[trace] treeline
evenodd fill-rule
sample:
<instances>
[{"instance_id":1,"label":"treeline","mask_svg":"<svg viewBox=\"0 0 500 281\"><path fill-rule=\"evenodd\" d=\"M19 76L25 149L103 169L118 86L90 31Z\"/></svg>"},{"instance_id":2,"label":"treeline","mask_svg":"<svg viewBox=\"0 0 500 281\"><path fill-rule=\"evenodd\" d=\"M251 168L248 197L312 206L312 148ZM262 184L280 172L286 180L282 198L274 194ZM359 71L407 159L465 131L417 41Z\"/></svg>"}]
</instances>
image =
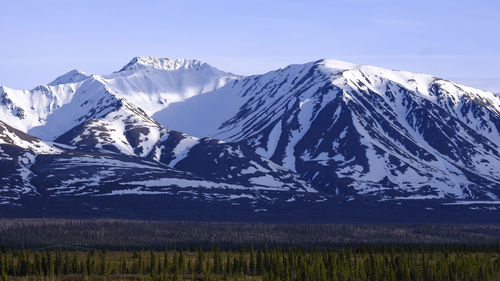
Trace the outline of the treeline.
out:
<instances>
[{"instance_id":1,"label":"treeline","mask_svg":"<svg viewBox=\"0 0 500 281\"><path fill-rule=\"evenodd\" d=\"M162 251L108 251L104 250L72 251L58 249L38 251L18 250L1 250L0 255L0 272L1 280L97 280L205 280L209 281L228 280L251 280L274 281L308 280L315 281L405 281L409 280L444 281L485 281L500 280L500 245L469 246L435 246L431 247L403 246L365 246L360 247L336 249L315 249L268 247L257 249L253 247L242 247L236 251L229 251L216 247L205 249L199 246L197 250L183 249L166 249Z\"/></svg>"},{"instance_id":2,"label":"treeline","mask_svg":"<svg viewBox=\"0 0 500 281\"><path fill-rule=\"evenodd\" d=\"M489 243L500 243L500 225L347 225L291 224L235 223L195 222L158 222L115 220L75 220L53 219L32 219L26 220L0 219L0 243L8 247L42 247L56 245L70 245L93 248L122 249L136 249L147 248L161 249L165 245L174 245L186 247L193 245L211 246L216 245L226 248L233 247L237 248L243 244L252 244L256 247L268 246L281 246L326 247L352 245L369 243L374 244L403 244L464 243L468 244Z\"/></svg>"}]
</instances>

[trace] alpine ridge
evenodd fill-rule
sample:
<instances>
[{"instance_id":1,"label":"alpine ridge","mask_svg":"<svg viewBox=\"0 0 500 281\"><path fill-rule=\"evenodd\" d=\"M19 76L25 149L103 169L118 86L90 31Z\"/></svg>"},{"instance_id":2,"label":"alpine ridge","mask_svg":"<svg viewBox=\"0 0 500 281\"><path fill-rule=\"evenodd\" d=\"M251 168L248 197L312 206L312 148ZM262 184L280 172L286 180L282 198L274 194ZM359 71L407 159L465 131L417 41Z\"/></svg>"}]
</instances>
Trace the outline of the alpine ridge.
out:
<instances>
[{"instance_id":1,"label":"alpine ridge","mask_svg":"<svg viewBox=\"0 0 500 281\"><path fill-rule=\"evenodd\" d=\"M195 135L207 135L230 141L242 141L253 147L261 155L296 172L319 189L332 194L351 196L374 195L381 199L408 198L457 198L497 200L500 195L499 153L500 135L500 99L492 93L478 90L428 75L389 70L368 66L360 66L333 60L322 60L302 65L294 65L262 75L245 77L207 95L195 97L182 103L176 103L152 116L169 127ZM195 108L199 113L196 119L176 119L175 116L184 116ZM217 113L212 114L211 107L218 105Z\"/></svg>"},{"instance_id":2,"label":"alpine ridge","mask_svg":"<svg viewBox=\"0 0 500 281\"><path fill-rule=\"evenodd\" d=\"M0 209L9 216L109 216L124 217L194 219L199 215L205 219L339 221L367 221L472 220L493 218L500 210L496 205L500 202L500 99L498 95L429 75L380 68L326 59L290 66L264 74L244 77L219 70L198 60L145 57L135 57L120 70L110 74L96 75L73 70L44 85L26 91L0 87ZM403 217L404 211L419 214L411 219ZM462 218L449 218L458 212Z\"/></svg>"}]
</instances>

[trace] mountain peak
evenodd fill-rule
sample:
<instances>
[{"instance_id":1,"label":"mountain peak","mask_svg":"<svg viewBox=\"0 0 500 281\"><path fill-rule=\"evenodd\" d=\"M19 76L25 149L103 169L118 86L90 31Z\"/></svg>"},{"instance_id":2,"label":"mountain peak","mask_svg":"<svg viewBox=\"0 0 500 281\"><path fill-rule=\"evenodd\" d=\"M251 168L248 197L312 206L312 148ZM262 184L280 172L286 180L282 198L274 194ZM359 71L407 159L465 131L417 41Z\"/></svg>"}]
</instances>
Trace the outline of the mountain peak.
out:
<instances>
[{"instance_id":1,"label":"mountain peak","mask_svg":"<svg viewBox=\"0 0 500 281\"><path fill-rule=\"evenodd\" d=\"M90 75L75 69L74 69L60 76L50 83L48 85L52 86L56 85L79 82L86 79L90 77Z\"/></svg>"},{"instance_id":2,"label":"mountain peak","mask_svg":"<svg viewBox=\"0 0 500 281\"><path fill-rule=\"evenodd\" d=\"M165 70L191 69L194 68L199 67L206 64L202 62L194 59L188 59L184 58L176 59L163 58L142 56L138 56L131 59L132 60L119 71L122 71L136 69L140 67L151 67L156 69Z\"/></svg>"},{"instance_id":3,"label":"mountain peak","mask_svg":"<svg viewBox=\"0 0 500 281\"><path fill-rule=\"evenodd\" d=\"M355 69L359 69L360 65L355 64L339 60L329 59L322 59L316 62L317 64L322 65L327 68L333 69L344 70Z\"/></svg>"}]
</instances>

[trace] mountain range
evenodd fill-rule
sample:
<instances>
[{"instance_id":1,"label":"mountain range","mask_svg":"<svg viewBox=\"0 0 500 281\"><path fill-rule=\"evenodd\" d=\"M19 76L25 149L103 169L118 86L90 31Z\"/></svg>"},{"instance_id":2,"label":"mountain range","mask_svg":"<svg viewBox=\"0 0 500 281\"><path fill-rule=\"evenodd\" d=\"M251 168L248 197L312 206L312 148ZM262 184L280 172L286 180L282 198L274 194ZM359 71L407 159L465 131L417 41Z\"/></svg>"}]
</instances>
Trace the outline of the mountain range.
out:
<instances>
[{"instance_id":1,"label":"mountain range","mask_svg":"<svg viewBox=\"0 0 500 281\"><path fill-rule=\"evenodd\" d=\"M0 211L6 216L114 217L175 219L349 221L498 221L500 188L500 97L490 92L479 90L429 75L392 70L325 59L303 64L292 65L262 75L242 76L222 71L198 60L136 57L118 71L107 75L92 75L75 70L68 72L48 84L29 90L0 89Z\"/></svg>"}]
</instances>

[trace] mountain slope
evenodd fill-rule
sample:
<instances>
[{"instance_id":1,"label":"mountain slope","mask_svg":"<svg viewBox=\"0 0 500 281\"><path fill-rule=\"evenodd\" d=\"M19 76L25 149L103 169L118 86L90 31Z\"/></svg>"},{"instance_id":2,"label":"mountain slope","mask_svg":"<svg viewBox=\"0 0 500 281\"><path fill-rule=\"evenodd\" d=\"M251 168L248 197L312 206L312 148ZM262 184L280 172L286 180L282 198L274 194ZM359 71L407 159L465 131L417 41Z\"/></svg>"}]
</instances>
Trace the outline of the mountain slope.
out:
<instances>
[{"instance_id":1,"label":"mountain slope","mask_svg":"<svg viewBox=\"0 0 500 281\"><path fill-rule=\"evenodd\" d=\"M0 87L0 120L6 122L12 126L24 132L31 128L45 124L47 116L71 100L73 94L79 86L81 81L78 80L74 83L52 83L47 86L39 86L31 90L16 90L10 89L4 86ZM71 79L66 81L71 81Z\"/></svg>"},{"instance_id":2,"label":"mountain slope","mask_svg":"<svg viewBox=\"0 0 500 281\"><path fill-rule=\"evenodd\" d=\"M238 185L243 185L249 188L286 191L293 190L316 192L290 170L285 169L262 157L244 144L226 143L216 140L205 138L200 139L164 128L148 116L140 109L122 100L120 106L99 118L91 119L71 129L56 139L57 143L74 146L76 150L92 153L97 152L105 153L109 152L142 157L159 162L179 170L189 172L208 180L229 182Z\"/></svg>"},{"instance_id":3,"label":"mountain slope","mask_svg":"<svg viewBox=\"0 0 500 281\"><path fill-rule=\"evenodd\" d=\"M177 59L173 60L166 58L140 57L135 57L119 71L112 74L102 76L104 82L109 88L113 89L118 97L123 98L138 106L150 115L166 107L171 103L181 101L196 95L206 93L223 86L228 82L233 80L238 77L233 74L221 71L207 64L197 60L185 59Z\"/></svg>"},{"instance_id":4,"label":"mountain slope","mask_svg":"<svg viewBox=\"0 0 500 281\"><path fill-rule=\"evenodd\" d=\"M88 151L110 151L129 155L146 156L153 150L154 146L159 140L164 129L141 109L123 99L119 99L114 102L105 113L86 118L87 120L70 129L55 139L55 142L76 146L81 150Z\"/></svg>"},{"instance_id":5,"label":"mountain slope","mask_svg":"<svg viewBox=\"0 0 500 281\"><path fill-rule=\"evenodd\" d=\"M301 199L305 193L316 193L316 191L285 169L261 158L250 150L247 154L255 157L247 160L245 155L238 151L238 156L233 156L239 164L245 166L254 165L261 168L253 171L244 172L242 168L235 169L234 174L239 173L243 177L231 179L204 173L191 173L189 168L181 170L179 165L173 168L149 157L139 157L134 154L117 153L107 147L110 151L96 147L88 148L88 142L78 142L73 146L57 143L46 143L15 129L0 121L0 204L9 205L18 204L27 208L34 207L23 203L32 198L37 198L42 202L51 198L69 199L78 197L81 202L92 201L94 197L131 195L142 196L168 195L171 199L218 202L230 202L234 200L256 208L264 204L284 203L291 198ZM199 158L189 153L181 162ZM252 182L263 178L267 181ZM164 138L160 144L167 145ZM216 159L224 156L224 151ZM218 168L212 164L212 169Z\"/></svg>"},{"instance_id":6,"label":"mountain slope","mask_svg":"<svg viewBox=\"0 0 500 281\"><path fill-rule=\"evenodd\" d=\"M424 198L498 199L500 179L500 101L498 96L428 75L388 70L370 66L362 66L331 60L322 60L300 65L293 65L261 75L241 77L221 71L195 60L135 57L119 71L108 75L90 75L74 70L48 84L29 91L17 91L2 87L0 120L40 138L69 146L71 151L90 154L122 155L155 162L208 180L281 190L313 191L320 189L334 195L351 197L372 196L379 199ZM45 144L33 138L24 145L21 137L9 142L22 150L40 154L31 141ZM57 149L50 143L45 149Z\"/></svg>"},{"instance_id":7,"label":"mountain slope","mask_svg":"<svg viewBox=\"0 0 500 281\"><path fill-rule=\"evenodd\" d=\"M216 181L225 181L244 185L261 190L272 190L310 192L314 193L318 192L299 178L295 173L272 162L255 153L255 151L243 143L226 143L218 140L207 138L203 138L199 139L176 131L169 131L163 135L160 142L156 145L157 149L150 156L154 159L177 169L185 171Z\"/></svg>"},{"instance_id":8,"label":"mountain slope","mask_svg":"<svg viewBox=\"0 0 500 281\"><path fill-rule=\"evenodd\" d=\"M311 220L349 222L348 217L360 222L369 221L368 217L383 221L389 219L407 222L400 212L418 212L418 221L425 221L431 213L436 221L447 221L451 215L464 214L463 221L472 221L500 210L496 205L500 196L500 96L427 75L362 66L331 60L324 60L291 66L261 75L242 77L221 71L195 60L136 57L119 71L108 75L90 75L74 70L45 85L26 92L0 87L0 213L93 216L98 213L107 216L163 218L246 218L252 220L265 217Z\"/></svg>"},{"instance_id":9,"label":"mountain slope","mask_svg":"<svg viewBox=\"0 0 500 281\"><path fill-rule=\"evenodd\" d=\"M199 178L191 183L215 189L224 189L249 190L249 192L273 191L280 192L317 192L292 172L265 159L243 144L231 144L209 139L197 139L178 132L168 130L151 118L143 108L153 110L151 106L161 108L169 105L165 98L177 101L212 90L235 78L234 75L220 71L208 65L195 60L173 60L158 58L136 57L119 71L110 75L89 75L76 71L72 71L58 78L47 86L47 96L53 96L52 87L71 88L64 102L54 109L43 112L46 119L41 125L30 128L28 132L40 138L53 141L69 149L56 156L40 157L33 169L44 175L53 174L49 182L44 176L35 180L37 187L43 186L46 190L63 189L62 193L69 195L91 194L103 192L92 186L108 186L109 175L99 173L101 159L110 157L125 167L131 166L127 162L154 161L151 169L155 170L154 164ZM142 177L140 169L130 172L126 169L113 177L112 185L121 184L132 174L135 180L127 181L140 186L164 186L171 182L169 174ZM67 157L76 159L80 157L82 162L93 162L92 168L88 165L78 165L77 161L64 161ZM122 157L127 160L114 159ZM73 157L73 153L81 156ZM178 176L176 182L183 176Z\"/></svg>"},{"instance_id":10,"label":"mountain slope","mask_svg":"<svg viewBox=\"0 0 500 281\"><path fill-rule=\"evenodd\" d=\"M135 57L119 71L108 75L90 75L74 70L64 74L45 86L39 86L32 90L15 90L4 87L0 87L0 119L20 130L47 140L53 140L69 129L83 122L100 116L114 109L115 104L121 100L125 100L143 110L149 115L168 106L170 103L180 101L193 96L211 91L236 78L234 74L223 72L207 64L196 60L182 59L173 60L165 58Z\"/></svg>"},{"instance_id":11,"label":"mountain slope","mask_svg":"<svg viewBox=\"0 0 500 281\"><path fill-rule=\"evenodd\" d=\"M0 205L5 204L12 203L20 199L24 196L31 195L39 195L38 189L31 182L34 175L31 169L36 160L39 155L50 154L60 154L62 150L51 144L43 142L12 127L0 121Z\"/></svg>"},{"instance_id":12,"label":"mountain slope","mask_svg":"<svg viewBox=\"0 0 500 281\"><path fill-rule=\"evenodd\" d=\"M213 92L171 105L152 116L162 124L167 124L172 128L197 136L210 136L229 141L245 142L263 156L296 172L314 186L330 193L348 196L370 195L380 198L458 198L497 199L500 195L500 153L500 98L490 93L474 89L431 76L400 71L392 71L370 66L360 66L332 60L323 60L302 65L295 65L265 74L239 79ZM198 112L195 117L189 112ZM181 119L174 116L188 116Z\"/></svg>"}]
</instances>

